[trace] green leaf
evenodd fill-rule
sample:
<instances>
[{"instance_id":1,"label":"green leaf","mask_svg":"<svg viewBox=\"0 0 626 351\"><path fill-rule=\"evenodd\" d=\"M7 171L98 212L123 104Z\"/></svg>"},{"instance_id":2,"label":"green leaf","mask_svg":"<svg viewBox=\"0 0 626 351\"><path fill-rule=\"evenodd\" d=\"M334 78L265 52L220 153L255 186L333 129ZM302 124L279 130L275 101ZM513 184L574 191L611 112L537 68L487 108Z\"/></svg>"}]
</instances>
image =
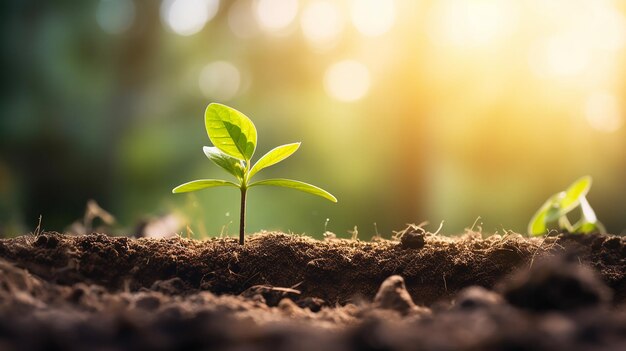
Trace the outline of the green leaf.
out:
<instances>
[{"instance_id":1,"label":"green leaf","mask_svg":"<svg viewBox=\"0 0 626 351\"><path fill-rule=\"evenodd\" d=\"M211 179L205 179L201 180L196 180L182 184L173 189L171 193L181 193L194 191L203 189L207 188L223 186L232 186L238 188L240 187L236 184L230 181Z\"/></svg>"},{"instance_id":2,"label":"green leaf","mask_svg":"<svg viewBox=\"0 0 626 351\"><path fill-rule=\"evenodd\" d=\"M337 199L333 195L326 191L320 188L310 184L299 181L287 179L269 179L252 183L248 187L263 185L277 186L282 187L289 188L305 192L322 197L336 203Z\"/></svg>"},{"instance_id":3,"label":"green leaf","mask_svg":"<svg viewBox=\"0 0 626 351\"><path fill-rule=\"evenodd\" d=\"M230 107L216 103L210 103L205 112L205 124L208 135L213 145L226 154L240 160L248 161L253 157L257 142L257 132L255 127L251 120L242 113Z\"/></svg>"},{"instance_id":4,"label":"green leaf","mask_svg":"<svg viewBox=\"0 0 626 351\"><path fill-rule=\"evenodd\" d=\"M592 178L589 176L584 176L575 181L573 184L568 187L563 198L561 199L559 204L561 208L562 215L566 214L575 208L579 203L580 198L586 196L591 186L592 182Z\"/></svg>"},{"instance_id":5,"label":"green leaf","mask_svg":"<svg viewBox=\"0 0 626 351\"><path fill-rule=\"evenodd\" d=\"M573 232L576 233L588 234L597 231L599 231L597 226L596 223L591 223L585 222L575 228Z\"/></svg>"},{"instance_id":6,"label":"green leaf","mask_svg":"<svg viewBox=\"0 0 626 351\"><path fill-rule=\"evenodd\" d=\"M537 236L544 234L547 230L547 223L557 220L559 216L554 217L556 212L558 215L558 201L560 201L561 193L552 196L546 201L534 215L531 219L528 226L528 232L530 235ZM553 217L555 219L548 219Z\"/></svg>"},{"instance_id":7,"label":"green leaf","mask_svg":"<svg viewBox=\"0 0 626 351\"><path fill-rule=\"evenodd\" d=\"M250 179L259 171L263 169L273 165L287 158L295 152L296 152L300 145L298 141L297 143L293 143L279 146L271 150L259 159L249 172L248 179Z\"/></svg>"},{"instance_id":8,"label":"green leaf","mask_svg":"<svg viewBox=\"0 0 626 351\"><path fill-rule=\"evenodd\" d=\"M241 166L241 161L222 152L216 147L210 147L204 146L203 150L205 154L209 159L222 168L239 179L243 179L243 174L244 172L242 164Z\"/></svg>"},{"instance_id":9,"label":"green leaf","mask_svg":"<svg viewBox=\"0 0 626 351\"><path fill-rule=\"evenodd\" d=\"M533 236L539 236L544 234L545 233L547 229L545 220L546 212L537 212L532 218L528 226L528 233Z\"/></svg>"}]
</instances>

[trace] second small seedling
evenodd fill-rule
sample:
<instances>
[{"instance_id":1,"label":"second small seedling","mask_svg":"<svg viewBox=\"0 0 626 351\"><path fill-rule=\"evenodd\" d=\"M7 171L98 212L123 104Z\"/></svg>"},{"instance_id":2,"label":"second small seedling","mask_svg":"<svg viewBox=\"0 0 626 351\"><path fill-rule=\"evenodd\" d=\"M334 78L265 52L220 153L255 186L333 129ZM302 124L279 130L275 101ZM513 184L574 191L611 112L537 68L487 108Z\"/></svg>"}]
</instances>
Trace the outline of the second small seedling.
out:
<instances>
[{"instance_id":1,"label":"second small seedling","mask_svg":"<svg viewBox=\"0 0 626 351\"><path fill-rule=\"evenodd\" d=\"M241 192L240 231L239 244L244 245L246 202L247 190L252 187L263 185L277 186L295 189L325 198L333 202L337 202L336 198L328 192L316 186L299 181L280 178L250 182L251 178L261 170L284 160L296 151L301 143L292 143L276 147L263 156L252 166L251 159L255 151L257 142L257 133L256 128L250 119L242 113L230 107L221 104L210 103L205 112L205 126L209 137L214 146L203 148L205 155L212 161L235 177L238 182L214 179L208 179L196 180L180 185L172 190L173 193L181 193L194 191L212 187L229 186L239 188Z\"/></svg>"},{"instance_id":2,"label":"second small seedling","mask_svg":"<svg viewBox=\"0 0 626 351\"><path fill-rule=\"evenodd\" d=\"M586 196L590 189L593 179L589 176L584 176L576 181L565 190L550 197L540 208L532 218L528 226L528 231L530 235L537 236L546 233L549 225L556 222L560 231L566 231L570 233L578 233L605 232L605 227L598 221L594 211L587 201ZM581 219L572 225L566 215L578 207L580 208Z\"/></svg>"}]
</instances>

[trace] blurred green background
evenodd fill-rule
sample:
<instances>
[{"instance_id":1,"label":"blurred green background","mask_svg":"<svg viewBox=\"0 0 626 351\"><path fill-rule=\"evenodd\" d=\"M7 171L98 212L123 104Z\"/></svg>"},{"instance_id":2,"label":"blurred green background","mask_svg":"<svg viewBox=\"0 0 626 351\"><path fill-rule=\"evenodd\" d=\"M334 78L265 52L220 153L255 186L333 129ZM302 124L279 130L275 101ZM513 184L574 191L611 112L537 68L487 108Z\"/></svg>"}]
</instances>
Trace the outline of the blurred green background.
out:
<instances>
[{"instance_id":1,"label":"blurred green background","mask_svg":"<svg viewBox=\"0 0 626 351\"><path fill-rule=\"evenodd\" d=\"M433 232L444 219L443 233L458 234L480 217L484 232L525 231L527 221L544 200L582 175L591 174L595 181L588 198L610 233L624 233L626 223L626 135L626 3L622 1L579 0L525 1L503 0L369 0L347 1L315 0L134 0L66 1L5 0L0 5L1 92L0 107L0 233L14 235L33 230L42 214L42 228L62 231L83 215L87 201L92 198L118 219L112 232L131 235L141 220L175 214L177 231L189 228L199 236L237 233L238 193L235 189L212 189L187 195L171 195L175 185L197 178L229 177L204 157L201 146L210 144L204 128L203 111L209 102L222 102L251 116L259 131L258 157L276 145L302 140L302 147L292 158L261 173L261 177L279 176L311 182L332 192L340 200L337 205L303 193L276 188L254 189L249 196L248 232L276 229L320 237L326 228L343 238L357 225L360 239L369 239L376 231L387 237L406 223L429 221Z\"/></svg>"}]
</instances>

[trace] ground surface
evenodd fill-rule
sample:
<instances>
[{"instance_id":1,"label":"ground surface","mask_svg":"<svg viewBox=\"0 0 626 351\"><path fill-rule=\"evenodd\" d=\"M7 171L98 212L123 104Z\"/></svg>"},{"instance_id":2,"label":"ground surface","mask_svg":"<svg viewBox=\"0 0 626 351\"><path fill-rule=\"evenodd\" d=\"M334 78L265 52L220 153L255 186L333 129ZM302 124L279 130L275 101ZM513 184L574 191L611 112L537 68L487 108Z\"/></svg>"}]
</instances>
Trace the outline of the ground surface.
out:
<instances>
[{"instance_id":1,"label":"ground surface","mask_svg":"<svg viewBox=\"0 0 626 351\"><path fill-rule=\"evenodd\" d=\"M304 237L267 232L251 236L243 248L233 239L214 239L203 242L176 237L168 239L142 239L114 238L99 234L74 237L51 233L0 240L0 350L50 349L71 350L95 349L162 350L172 349L263 350L402 350L417 349L462 350L614 350L626 350L626 239L604 235L567 235L530 239L515 234L483 238L475 232L454 239L425 233L418 228L408 227L397 241L384 240L369 242L342 240L317 241Z\"/></svg>"}]
</instances>

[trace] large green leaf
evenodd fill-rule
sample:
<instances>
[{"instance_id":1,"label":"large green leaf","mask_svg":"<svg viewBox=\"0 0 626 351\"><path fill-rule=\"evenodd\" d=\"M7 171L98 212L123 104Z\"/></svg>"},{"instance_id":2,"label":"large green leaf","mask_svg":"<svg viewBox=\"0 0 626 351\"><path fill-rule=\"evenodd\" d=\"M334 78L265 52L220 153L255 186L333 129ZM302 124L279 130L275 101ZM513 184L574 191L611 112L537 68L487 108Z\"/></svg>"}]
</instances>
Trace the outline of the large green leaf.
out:
<instances>
[{"instance_id":1,"label":"large green leaf","mask_svg":"<svg viewBox=\"0 0 626 351\"><path fill-rule=\"evenodd\" d=\"M251 120L242 113L230 107L216 103L210 103L205 112L205 124L208 135L213 145L226 154L241 160L249 161L253 157L257 142L257 132L255 127Z\"/></svg>"},{"instance_id":2,"label":"large green leaf","mask_svg":"<svg viewBox=\"0 0 626 351\"><path fill-rule=\"evenodd\" d=\"M287 158L295 152L299 148L300 144L298 141L297 143L293 143L279 146L271 150L259 159L254 165L249 172L248 179L250 179L259 171L263 169L273 165Z\"/></svg>"},{"instance_id":3,"label":"large green leaf","mask_svg":"<svg viewBox=\"0 0 626 351\"><path fill-rule=\"evenodd\" d=\"M305 192L322 197L336 203L337 199L333 195L326 191L320 188L310 184L299 181L287 179L269 179L251 183L248 187L263 185L277 186L282 187L289 188Z\"/></svg>"},{"instance_id":4,"label":"large green leaf","mask_svg":"<svg viewBox=\"0 0 626 351\"><path fill-rule=\"evenodd\" d=\"M171 193L181 193L194 191L212 187L227 186L239 187L238 185L232 182L223 180L209 179L205 179L201 180L196 180L182 184L173 189Z\"/></svg>"},{"instance_id":5,"label":"large green leaf","mask_svg":"<svg viewBox=\"0 0 626 351\"><path fill-rule=\"evenodd\" d=\"M242 164L241 166L241 161L222 152L216 147L208 147L204 146L203 150L205 154L209 159L222 168L239 179L239 180L243 179L243 174L244 172Z\"/></svg>"},{"instance_id":6,"label":"large green leaf","mask_svg":"<svg viewBox=\"0 0 626 351\"><path fill-rule=\"evenodd\" d=\"M568 187L563 198L561 199L559 204L563 215L569 212L579 205L580 198L586 196L591 186L592 182L592 178L589 176L584 176L575 181L573 184Z\"/></svg>"}]
</instances>

